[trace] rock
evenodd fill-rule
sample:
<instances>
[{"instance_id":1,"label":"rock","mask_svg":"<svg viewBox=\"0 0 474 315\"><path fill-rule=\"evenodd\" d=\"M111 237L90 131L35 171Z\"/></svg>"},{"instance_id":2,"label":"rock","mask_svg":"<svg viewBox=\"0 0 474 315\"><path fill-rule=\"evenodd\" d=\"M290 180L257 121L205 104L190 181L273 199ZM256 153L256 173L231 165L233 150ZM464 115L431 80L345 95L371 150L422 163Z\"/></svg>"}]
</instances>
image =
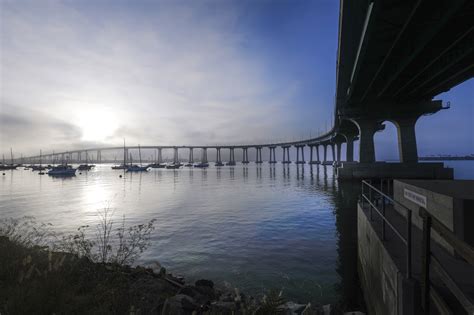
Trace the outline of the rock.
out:
<instances>
[{"instance_id":1,"label":"rock","mask_svg":"<svg viewBox=\"0 0 474 315\"><path fill-rule=\"evenodd\" d=\"M291 315L299 315L301 314L307 309L308 305L304 304L298 304L290 301L290 302L285 303L284 305L280 307L283 311L284 309L284 314Z\"/></svg>"},{"instance_id":2,"label":"rock","mask_svg":"<svg viewBox=\"0 0 474 315\"><path fill-rule=\"evenodd\" d=\"M198 287L202 286L203 287L208 287L212 289L214 288L214 284L213 281L209 280L201 279L202 280L198 280L195 282L195 286Z\"/></svg>"},{"instance_id":3,"label":"rock","mask_svg":"<svg viewBox=\"0 0 474 315\"><path fill-rule=\"evenodd\" d=\"M178 294L170 298L165 301L162 311L161 315L182 315L191 313L195 310L197 310L200 308L198 304L196 304L193 298L183 294Z\"/></svg>"},{"instance_id":4,"label":"rock","mask_svg":"<svg viewBox=\"0 0 474 315\"><path fill-rule=\"evenodd\" d=\"M237 309L235 304L232 302L226 302L219 301L211 303L210 310L211 308L211 313L224 314L231 313Z\"/></svg>"}]
</instances>

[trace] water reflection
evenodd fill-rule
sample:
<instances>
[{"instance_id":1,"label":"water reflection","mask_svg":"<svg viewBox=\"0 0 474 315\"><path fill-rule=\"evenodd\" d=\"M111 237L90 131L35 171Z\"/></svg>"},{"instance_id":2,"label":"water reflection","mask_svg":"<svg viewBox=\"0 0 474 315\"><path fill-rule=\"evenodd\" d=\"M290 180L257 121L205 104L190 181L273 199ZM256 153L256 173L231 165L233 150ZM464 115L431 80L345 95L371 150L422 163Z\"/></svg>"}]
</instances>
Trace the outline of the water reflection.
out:
<instances>
[{"instance_id":1,"label":"water reflection","mask_svg":"<svg viewBox=\"0 0 474 315\"><path fill-rule=\"evenodd\" d=\"M7 173L0 182L0 212L3 217L33 215L42 221L50 222L61 231L74 231L79 225L93 224L95 211L103 207L105 201L111 201L117 216L126 215L128 222L141 223L153 218L157 223L151 246L139 262L145 264L159 261L172 272L184 274L190 281L200 278L212 278L219 286L227 283L251 294L261 293L270 288L283 289L286 297L296 301L318 303L337 303L352 306L359 302L356 271L356 215L355 207L359 186L348 183L338 183L330 166L284 164L268 165L249 164L230 167L211 167L207 169L184 168L179 170L154 169L146 173L125 173L111 170L109 165L98 165L97 169L66 180L40 176L31 171L21 170Z\"/></svg>"}]
</instances>

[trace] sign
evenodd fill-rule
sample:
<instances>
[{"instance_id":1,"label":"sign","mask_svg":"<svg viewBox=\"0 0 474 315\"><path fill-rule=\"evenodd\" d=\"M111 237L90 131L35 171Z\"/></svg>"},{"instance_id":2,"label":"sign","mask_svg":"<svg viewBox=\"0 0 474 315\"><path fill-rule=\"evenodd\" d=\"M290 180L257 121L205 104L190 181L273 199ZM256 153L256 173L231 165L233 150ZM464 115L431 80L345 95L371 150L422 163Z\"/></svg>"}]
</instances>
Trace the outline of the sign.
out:
<instances>
[{"instance_id":1,"label":"sign","mask_svg":"<svg viewBox=\"0 0 474 315\"><path fill-rule=\"evenodd\" d=\"M409 200L418 205L425 208L427 207L427 197L420 194L405 188L404 189L404 197Z\"/></svg>"}]
</instances>

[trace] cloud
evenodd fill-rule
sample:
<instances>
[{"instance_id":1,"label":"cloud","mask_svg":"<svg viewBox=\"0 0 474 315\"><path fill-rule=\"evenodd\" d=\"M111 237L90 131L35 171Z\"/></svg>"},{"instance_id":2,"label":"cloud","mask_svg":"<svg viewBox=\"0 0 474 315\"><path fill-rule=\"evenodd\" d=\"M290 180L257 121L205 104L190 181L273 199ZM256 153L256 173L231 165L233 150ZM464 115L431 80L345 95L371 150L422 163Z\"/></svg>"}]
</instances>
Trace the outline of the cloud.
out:
<instances>
[{"instance_id":1,"label":"cloud","mask_svg":"<svg viewBox=\"0 0 474 315\"><path fill-rule=\"evenodd\" d=\"M37 128L41 134L52 135L59 129L65 136L44 136L44 146L53 147L67 139L72 143L83 143L94 139L80 139L90 133L91 117L100 116L102 139L95 140L116 144L127 138L129 142L152 143L160 142L180 144L184 143L235 142L282 136L289 133L288 126L293 127L293 117L289 110L300 92L298 82L289 85L287 89L277 89L273 86L262 55L244 50L247 34L236 31L235 24L238 20L238 10L221 10L216 14L209 14L207 5L177 2L158 3L148 10L123 4L119 5L99 3L95 6L90 2L77 3L54 1L39 2L29 1L20 2L2 1L1 114L12 125L2 128L2 140L15 139L16 144L24 148L35 145L30 136ZM22 115L23 123L12 124L19 110L29 113L32 109L44 119L41 123L29 115ZM22 110L18 107L6 108L5 103L22 105ZM27 123L31 128L20 130Z\"/></svg>"}]
</instances>

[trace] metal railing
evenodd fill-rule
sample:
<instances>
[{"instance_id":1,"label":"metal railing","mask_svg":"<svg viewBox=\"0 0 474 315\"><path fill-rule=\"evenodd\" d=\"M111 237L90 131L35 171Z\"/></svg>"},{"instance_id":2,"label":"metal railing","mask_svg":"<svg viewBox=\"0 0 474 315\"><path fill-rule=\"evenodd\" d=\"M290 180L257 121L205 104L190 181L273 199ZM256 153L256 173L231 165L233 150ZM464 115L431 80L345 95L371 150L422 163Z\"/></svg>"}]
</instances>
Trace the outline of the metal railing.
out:
<instances>
[{"instance_id":1,"label":"metal railing","mask_svg":"<svg viewBox=\"0 0 474 315\"><path fill-rule=\"evenodd\" d=\"M388 195L382 191L384 186L384 180L381 180L380 189L376 188L371 181L363 180L362 185L361 202L363 209L367 201L369 208L369 215L370 221L373 221L373 210L379 215L382 220L382 240L386 241L386 226L388 226L403 243L406 249L406 279L412 279L412 211L405 206L395 201ZM388 204L396 205L398 206L406 211L406 216L407 220L406 225L406 238L400 232L386 217L386 205ZM387 181L387 192L390 192L390 181Z\"/></svg>"},{"instance_id":2,"label":"metal railing","mask_svg":"<svg viewBox=\"0 0 474 315\"><path fill-rule=\"evenodd\" d=\"M419 216L423 219L422 256L422 272L421 276L422 304L425 314L430 314L430 298L436 307L444 314L448 314L452 313L450 309L435 288L431 285L430 276L430 265L439 278L468 314L474 314L474 305L462 291L442 265L438 258L431 252L431 231L432 229L448 243L455 251L461 257L472 267L474 267L474 249L469 245L460 239L442 223L434 217L424 208L419 208Z\"/></svg>"}]
</instances>

